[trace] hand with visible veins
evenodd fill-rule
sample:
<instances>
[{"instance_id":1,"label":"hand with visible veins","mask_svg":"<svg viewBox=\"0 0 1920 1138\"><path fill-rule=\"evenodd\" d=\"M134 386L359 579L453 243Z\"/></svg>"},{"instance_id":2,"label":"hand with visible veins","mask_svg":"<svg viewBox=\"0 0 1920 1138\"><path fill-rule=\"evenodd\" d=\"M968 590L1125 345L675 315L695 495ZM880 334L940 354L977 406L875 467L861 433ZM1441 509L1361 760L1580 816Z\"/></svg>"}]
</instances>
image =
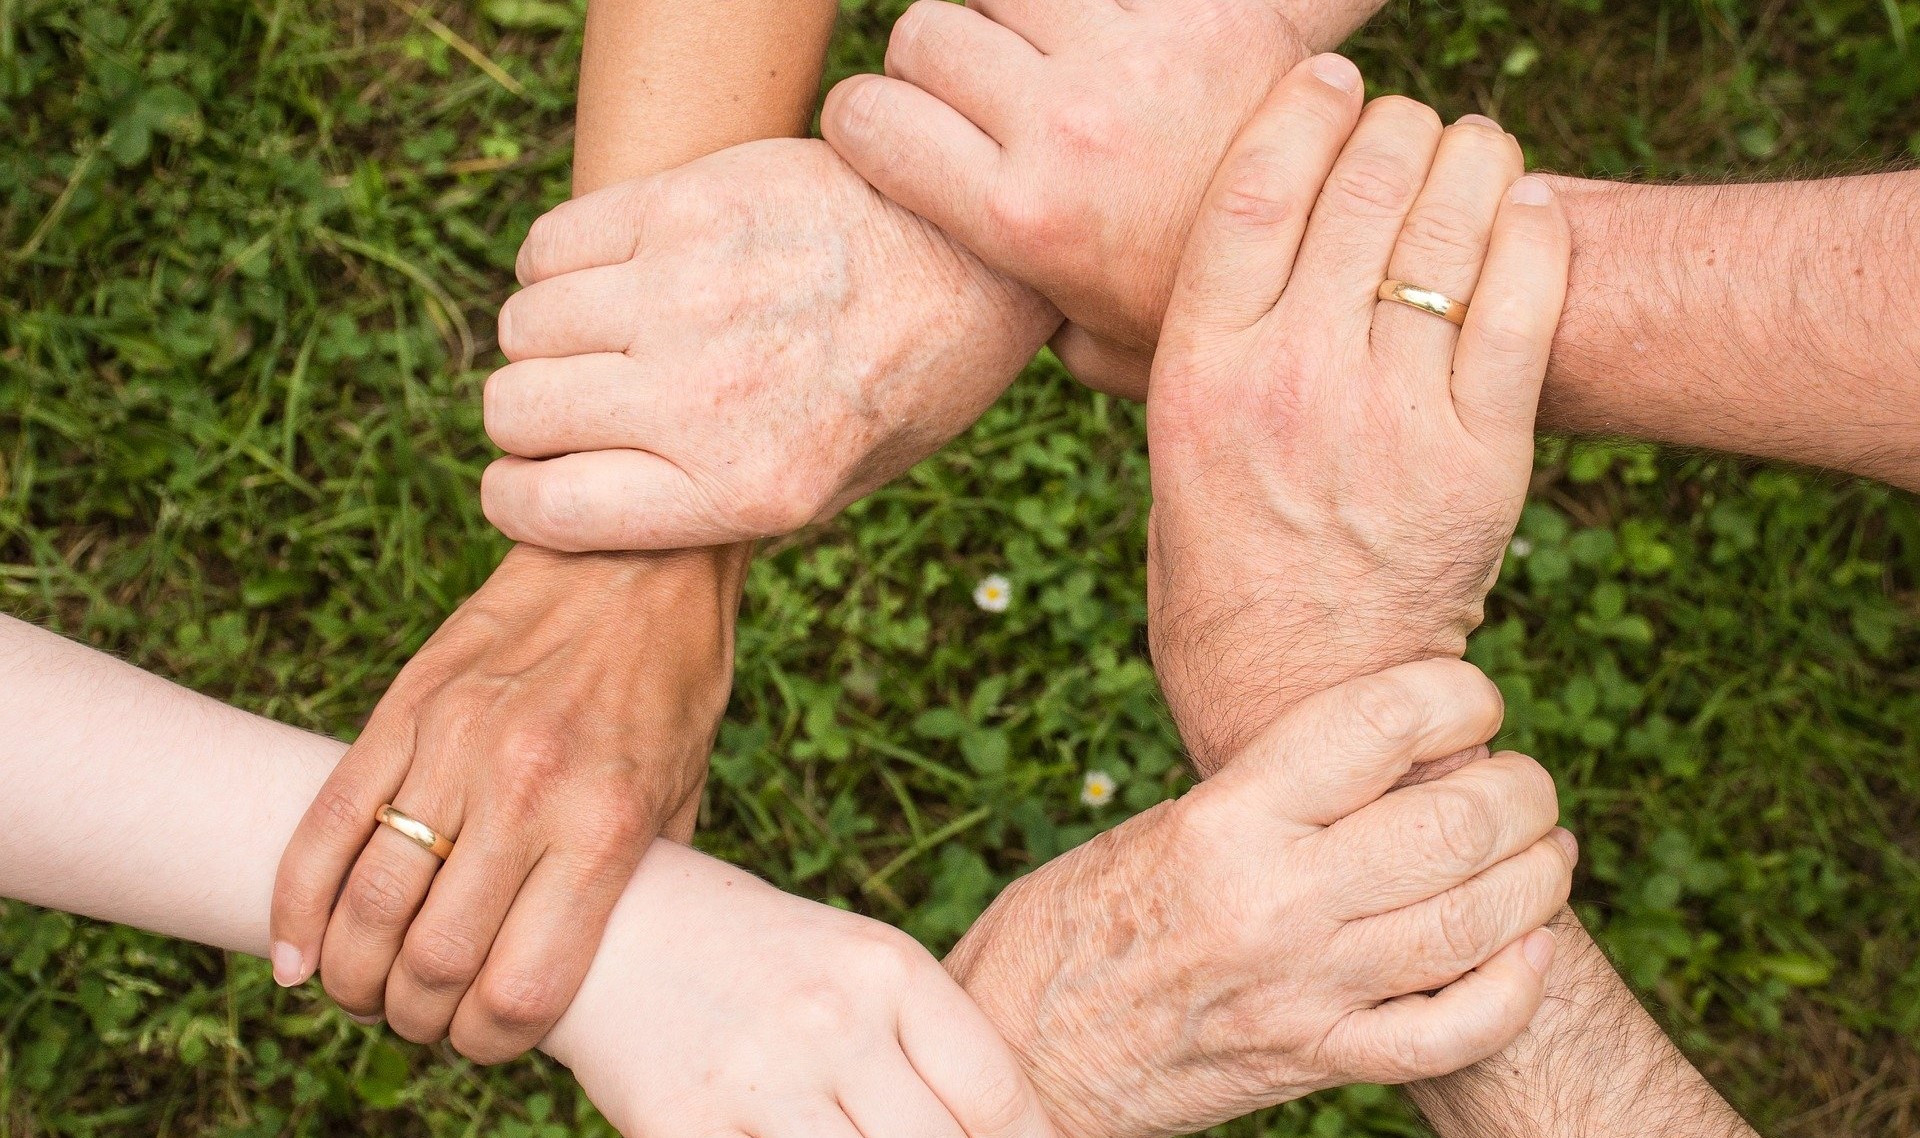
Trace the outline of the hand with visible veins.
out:
<instances>
[{"instance_id":1,"label":"hand with visible veins","mask_svg":"<svg viewBox=\"0 0 1920 1138\"><path fill-rule=\"evenodd\" d=\"M536 1044L571 1002L616 899L655 835L690 838L711 744L731 686L733 620L745 567L743 550L573 558L523 545L441 626L402 671L310 807L281 857L273 907L273 964L281 984L301 984L317 971L330 997L363 1022L385 1017L395 1032L419 1043L447 1038L476 1062L501 1062ZM446 862L374 819L388 803L455 843Z\"/></svg>"},{"instance_id":2,"label":"hand with visible veins","mask_svg":"<svg viewBox=\"0 0 1920 1138\"><path fill-rule=\"evenodd\" d=\"M1534 413L1566 282L1569 237L1564 215L1541 179L1523 177L1518 145L1488 120L1465 120L1444 130L1428 107L1392 96L1361 109L1360 74L1341 56L1314 57L1287 75L1224 161L1187 253L1156 356L1146 415L1155 500L1149 523L1149 638L1166 696L1197 764L1209 772L1291 701L1342 680L1410 660L1462 654L1519 516L1532 472ZM1382 279L1406 280L1468 303L1463 326L1375 295Z\"/></svg>"},{"instance_id":3,"label":"hand with visible veins","mask_svg":"<svg viewBox=\"0 0 1920 1138\"><path fill-rule=\"evenodd\" d=\"M1181 0L1145 5L1106 0L1067 5L1055 0L978 0L965 7L940 0L918 0L894 24L884 76L856 75L836 86L822 108L822 134L875 187L940 227L995 268L1042 291L1068 318L1052 345L1071 371L1089 385L1139 398L1190 222L1223 153L1275 82L1311 51L1335 47L1378 6L1372 0L1290 3L1273 0Z\"/></svg>"},{"instance_id":4,"label":"hand with visible veins","mask_svg":"<svg viewBox=\"0 0 1920 1138\"><path fill-rule=\"evenodd\" d=\"M1019 1054L1062 1135L1072 1138L1137 1138L1186 1133L1327 1087L1356 1081L1399 1082L1451 1072L1500 1050L1535 1016L1554 941L1541 927L1565 902L1578 847L1555 823L1558 807L1551 777L1529 758L1481 746L1498 728L1503 705L1493 684L1462 661L1430 661L1355 680L1304 700L1264 730L1227 769L1181 798L1140 815L1017 881L993 903L946 963ZM1466 751L1473 759L1437 779L1393 790L1414 765Z\"/></svg>"},{"instance_id":5,"label":"hand with visible veins","mask_svg":"<svg viewBox=\"0 0 1920 1138\"><path fill-rule=\"evenodd\" d=\"M1519 177L1518 153L1502 132L1473 122L1443 132L1427 108L1396 98L1362 109L1360 74L1337 56L1313 57L1283 78L1225 156L1193 228L1162 333L1147 414L1155 495L1149 526L1149 635L1170 705L1208 781L1182 801L1135 820L1019 882L991 907L948 962L1023 1058L1069 1134L1167 1134L1229 1117L1325 1083L1313 1078L1413 1080L1482 1058L1501 1044L1415 1049L1404 1039L1365 1054L1398 1056L1398 1065L1310 1064L1338 1052L1326 992L1314 992L1313 879L1305 870L1266 886L1241 865L1286 865L1289 829L1237 799L1256 776L1248 763L1277 783L1260 801L1285 805L1312 797L1299 787L1349 776L1345 754L1381 751L1400 758L1351 800L1359 812L1321 834L1362 831L1350 854L1385 889L1422 879L1393 860L1406 853L1456 891L1426 902L1469 930L1431 927L1417 948L1340 955L1387 988L1354 995L1343 1015L1395 1005L1392 981L1431 981L1486 954L1523 951L1534 931L1565 902L1572 840L1552 835L1553 783L1530 759L1472 754L1499 727L1500 703L1489 684L1461 662L1393 663L1456 652L1475 616L1524 495L1531 464L1531 412L1565 281L1565 220L1538 184ZM1470 304L1464 328L1408 307L1376 300L1376 286L1387 275L1424 282ZM1480 1019L1425 1006L1439 1024L1497 1022L1517 1034L1523 1018L1505 1019L1508 1001L1476 1002ZM1388 792L1413 766L1442 759L1447 770ZM1131 1115L1120 1086L1149 1088ZM1530 943L1550 956L1551 933L1534 932ZM1379 962L1399 958L1417 974L1402 976Z\"/></svg>"},{"instance_id":6,"label":"hand with visible veins","mask_svg":"<svg viewBox=\"0 0 1920 1138\"><path fill-rule=\"evenodd\" d=\"M673 548L774 536L823 520L925 457L973 422L1008 385L1059 320L1036 294L993 273L930 225L875 192L822 142L772 139L738 146L649 179L624 183L559 206L536 223L520 254L521 290L501 312L500 345L512 362L489 378L484 401L488 433L510 455L489 467L481 490L488 518L514 538L562 550Z\"/></svg>"}]
</instances>

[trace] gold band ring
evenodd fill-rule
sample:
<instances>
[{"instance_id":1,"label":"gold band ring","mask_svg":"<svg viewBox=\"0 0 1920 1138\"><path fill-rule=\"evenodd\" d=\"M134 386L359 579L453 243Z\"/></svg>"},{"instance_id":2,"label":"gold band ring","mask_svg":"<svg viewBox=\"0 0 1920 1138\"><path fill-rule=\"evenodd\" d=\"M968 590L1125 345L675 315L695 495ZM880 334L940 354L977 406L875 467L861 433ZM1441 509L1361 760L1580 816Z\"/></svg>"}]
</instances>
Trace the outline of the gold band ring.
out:
<instances>
[{"instance_id":1,"label":"gold band ring","mask_svg":"<svg viewBox=\"0 0 1920 1138\"><path fill-rule=\"evenodd\" d=\"M1463 324L1468 306L1466 302L1456 300L1436 291L1402 281L1389 279L1380 284L1377 294L1379 300L1396 302L1442 318L1457 326Z\"/></svg>"},{"instance_id":2,"label":"gold band ring","mask_svg":"<svg viewBox=\"0 0 1920 1138\"><path fill-rule=\"evenodd\" d=\"M412 841L444 862L453 851L453 843L429 826L397 809L391 804L385 804L376 813L376 821Z\"/></svg>"}]
</instances>

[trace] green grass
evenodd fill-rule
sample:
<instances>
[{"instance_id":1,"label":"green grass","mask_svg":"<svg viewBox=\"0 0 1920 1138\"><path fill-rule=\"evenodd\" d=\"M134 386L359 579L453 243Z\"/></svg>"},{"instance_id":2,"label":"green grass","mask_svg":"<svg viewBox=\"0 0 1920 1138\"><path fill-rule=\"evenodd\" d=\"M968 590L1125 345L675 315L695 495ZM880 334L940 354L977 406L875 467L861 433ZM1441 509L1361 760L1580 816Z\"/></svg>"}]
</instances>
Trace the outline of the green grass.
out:
<instances>
[{"instance_id":1,"label":"green grass","mask_svg":"<svg viewBox=\"0 0 1920 1138\"><path fill-rule=\"evenodd\" d=\"M580 15L572 5L516 0L434 8L451 35L375 0L0 0L0 606L262 713L350 735L401 663L503 551L474 504L484 441L477 399L519 236L564 190ZM1909 499L1869 485L1635 447L1548 444L1523 530L1532 552L1510 561L1473 654L1509 691L1512 735L1560 775L1568 819L1586 845L1579 899L1643 996L1731 1098L1777 1135L1920 1132L1920 650L1920 516ZM1010 876L1179 789L1178 750L1143 658L1144 472L1138 412L1080 392L1042 363L971 434L838 522L779 549L756 567L740 642L740 681L716 762L704 842L789 888L898 922L942 948ZM261 964L15 905L0 905L0 1135L539 1135L599 1131L569 1077L538 1059L486 1071L351 1025L311 992L280 993ZM1375 86L1502 117L1542 166L1674 177L1752 177L1900 162L1920 145L1920 6L1908 0L1466 3L1393 8L1353 46ZM1223 1129L1244 1135L1421 1134L1390 1092L1359 1087ZM847 0L833 71L875 67L897 0ZM1016 582L1006 615L976 611L968 593L990 571ZM1095 813L1075 798L1088 768L1120 779L1120 803Z\"/></svg>"}]
</instances>

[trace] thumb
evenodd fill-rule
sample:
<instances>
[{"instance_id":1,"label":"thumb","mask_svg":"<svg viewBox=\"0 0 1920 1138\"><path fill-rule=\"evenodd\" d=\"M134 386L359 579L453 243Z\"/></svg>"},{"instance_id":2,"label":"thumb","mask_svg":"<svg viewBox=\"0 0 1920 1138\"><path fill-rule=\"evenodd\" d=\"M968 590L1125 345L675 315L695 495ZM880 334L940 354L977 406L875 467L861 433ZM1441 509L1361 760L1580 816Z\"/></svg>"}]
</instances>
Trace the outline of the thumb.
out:
<instances>
[{"instance_id":1,"label":"thumb","mask_svg":"<svg viewBox=\"0 0 1920 1138\"><path fill-rule=\"evenodd\" d=\"M1219 785L1258 797L1286 820L1315 827L1329 825L1384 795L1417 763L1442 758L1487 742L1498 730L1504 710L1499 690L1474 666L1450 657L1407 664L1347 682L1304 699L1285 712L1206 786Z\"/></svg>"}]
</instances>

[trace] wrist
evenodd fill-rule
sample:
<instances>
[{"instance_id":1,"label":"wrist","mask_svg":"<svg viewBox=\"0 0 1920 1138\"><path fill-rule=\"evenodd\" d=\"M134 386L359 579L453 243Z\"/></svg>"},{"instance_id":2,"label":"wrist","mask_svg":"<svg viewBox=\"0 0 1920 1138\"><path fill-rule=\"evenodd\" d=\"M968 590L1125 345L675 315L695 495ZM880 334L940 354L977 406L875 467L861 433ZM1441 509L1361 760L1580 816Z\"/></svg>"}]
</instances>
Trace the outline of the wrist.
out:
<instances>
[{"instance_id":1,"label":"wrist","mask_svg":"<svg viewBox=\"0 0 1920 1138\"><path fill-rule=\"evenodd\" d=\"M1502 1053L1449 1076L1408 1085L1408 1093L1437 1133L1446 1138L1574 1138L1594 1134L1662 1134L1682 1138L1751 1138L1752 1132L1685 1059L1641 1005L1570 910L1564 910L1551 924L1557 944L1543 1003L1525 1032Z\"/></svg>"},{"instance_id":2,"label":"wrist","mask_svg":"<svg viewBox=\"0 0 1920 1138\"><path fill-rule=\"evenodd\" d=\"M1301 699L1359 677L1420 660L1464 657L1469 632L1481 622L1484 604L1477 599L1450 606L1422 606L1416 598L1363 597L1364 588L1322 589L1309 582L1275 580L1263 585L1224 587L1219 597L1259 597L1257 603L1211 606L1205 598L1169 596L1164 605L1150 595L1149 648L1167 702L1194 767L1203 779L1220 770L1270 723ZM1334 575L1337 579L1362 581L1368 578Z\"/></svg>"}]
</instances>

